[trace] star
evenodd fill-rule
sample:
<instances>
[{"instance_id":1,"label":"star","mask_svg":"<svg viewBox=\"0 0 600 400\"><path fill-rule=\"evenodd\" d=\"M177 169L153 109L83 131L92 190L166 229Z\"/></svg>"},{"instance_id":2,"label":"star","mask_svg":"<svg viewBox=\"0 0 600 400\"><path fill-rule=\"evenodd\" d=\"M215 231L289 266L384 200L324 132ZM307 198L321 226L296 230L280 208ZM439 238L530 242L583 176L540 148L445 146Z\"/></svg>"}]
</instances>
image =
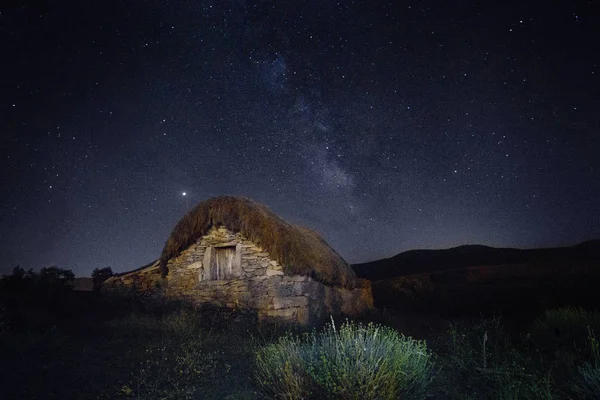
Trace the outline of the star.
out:
<instances>
[{"instance_id":1,"label":"star","mask_svg":"<svg viewBox=\"0 0 600 400\"><path fill-rule=\"evenodd\" d=\"M24 23L11 26L16 41L4 58L13 83L0 93L3 126L9 138L0 140L1 209L28 206L32 211L3 214L0 253L4 256L0 276L18 264L40 269L49 258L77 267L76 275L85 275L101 265L141 266L161 251L169 226L197 203L222 194L247 196L305 227L316 229L349 263L370 261L416 248L437 248L481 241L496 246L538 247L600 237L597 199L600 194L600 147L597 138L596 91L600 64L584 4L569 12L551 2L545 7L507 5L500 20L495 5L440 8L428 16L412 8L389 5L380 12L363 14L360 0L354 6L327 9L333 23L323 24L319 10L310 7L272 8L270 2L255 2L257 7L191 7L173 2L173 13L155 14L151 23L126 1L121 11L133 19L109 18L112 10L99 2L84 13L85 22L76 26L49 24L39 36ZM37 246L19 239L54 230L59 221L66 223L56 237ZM464 11L477 15L453 41L443 36L464 18ZM94 68L76 79L59 71L70 71L74 65ZM132 249L117 238L116 231L123 237L135 235L141 244ZM147 211L151 209L163 229L147 229ZM39 18L38 9L18 10L27 20ZM94 235L82 235L89 221L74 214L95 220ZM72 12L69 1L56 4L59 15ZM251 11L252 29L235 22ZM93 43L88 51L71 53L81 43ZM554 40L545 33L557 31L565 40ZM132 206L116 221L114 211ZM569 230L550 229L568 220ZM99 243L110 252L89 252ZM352 22L357 19L369 30L357 30ZM39 100L52 107L37 113ZM197 189L193 197L178 184ZM535 191L539 197L526 199L522 194ZM54 38L64 39L63 46L55 46ZM127 39L115 41L115 32Z\"/></svg>"}]
</instances>

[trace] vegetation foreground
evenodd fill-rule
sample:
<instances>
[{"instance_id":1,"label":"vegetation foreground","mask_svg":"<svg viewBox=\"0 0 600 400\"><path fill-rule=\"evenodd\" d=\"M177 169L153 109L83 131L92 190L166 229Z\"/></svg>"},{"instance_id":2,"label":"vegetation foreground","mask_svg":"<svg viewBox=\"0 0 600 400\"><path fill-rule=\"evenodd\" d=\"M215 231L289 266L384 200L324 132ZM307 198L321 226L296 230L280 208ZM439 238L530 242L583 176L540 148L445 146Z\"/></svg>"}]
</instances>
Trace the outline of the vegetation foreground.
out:
<instances>
[{"instance_id":1,"label":"vegetation foreground","mask_svg":"<svg viewBox=\"0 0 600 400\"><path fill-rule=\"evenodd\" d=\"M366 321L330 321L319 329L303 332L276 325L258 325L252 315L222 310L194 310L182 304L165 303L157 298L105 298L96 293L78 293L64 289L40 290L26 294L22 289L18 292L1 291L0 328L0 375L4 381L2 398L11 399L406 399L600 399L600 353L596 332L600 332L600 314L578 308L563 308L548 311L518 329L507 329L500 318L446 321L423 337L415 339L394 328L402 324L402 316L379 314L370 317L378 323Z\"/></svg>"}]
</instances>

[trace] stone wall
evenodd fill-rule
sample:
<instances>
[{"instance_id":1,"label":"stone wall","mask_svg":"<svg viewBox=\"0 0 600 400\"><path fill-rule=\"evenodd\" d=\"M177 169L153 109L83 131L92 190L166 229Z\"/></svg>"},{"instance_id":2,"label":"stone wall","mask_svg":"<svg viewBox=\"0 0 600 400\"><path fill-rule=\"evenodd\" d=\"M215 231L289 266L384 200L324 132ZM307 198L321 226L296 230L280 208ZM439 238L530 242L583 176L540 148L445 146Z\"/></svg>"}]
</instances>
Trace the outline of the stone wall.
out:
<instances>
[{"instance_id":1,"label":"stone wall","mask_svg":"<svg viewBox=\"0 0 600 400\"><path fill-rule=\"evenodd\" d=\"M158 259L148 267L130 272L113 276L102 283L101 291L106 292L120 292L123 294L128 294L128 292L133 291L145 292L151 290L162 290L164 283L160 274L159 263Z\"/></svg>"},{"instance_id":2,"label":"stone wall","mask_svg":"<svg viewBox=\"0 0 600 400\"><path fill-rule=\"evenodd\" d=\"M168 272L164 289L165 295L172 298L185 299L195 304L209 304L237 309L249 309L257 311L259 319L279 319L302 324L316 323L331 314L344 314L350 316L356 316L373 307L370 282L362 281L357 289L352 290L324 285L310 277L297 275L289 276L284 274L282 267L278 262L270 258L269 253L240 235L221 227L212 230L176 257L167 262ZM208 267L211 252L215 247L235 246L237 256L241 258L241 269L239 278L225 280L206 280L204 269ZM158 264L146 269L119 277L123 284L134 283L140 288L152 288L158 273ZM137 275L136 279L130 275Z\"/></svg>"}]
</instances>

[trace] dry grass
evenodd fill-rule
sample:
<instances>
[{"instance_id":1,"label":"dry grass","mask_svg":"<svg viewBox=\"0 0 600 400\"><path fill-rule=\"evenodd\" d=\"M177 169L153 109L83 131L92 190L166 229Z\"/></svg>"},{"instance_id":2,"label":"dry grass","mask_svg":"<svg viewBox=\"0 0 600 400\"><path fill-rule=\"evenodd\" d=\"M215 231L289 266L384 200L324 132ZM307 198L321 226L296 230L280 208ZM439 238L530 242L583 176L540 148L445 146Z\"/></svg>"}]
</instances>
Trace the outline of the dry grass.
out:
<instances>
[{"instance_id":1,"label":"dry grass","mask_svg":"<svg viewBox=\"0 0 600 400\"><path fill-rule=\"evenodd\" d=\"M160 259L161 273L166 277L168 261L208 232L213 227L223 226L234 232L238 232L270 253L271 257L281 264L285 273L310 276L326 284L348 287L356 287L356 276L351 268L340 255L335 252L317 233L309 229L287 223L263 205L246 198L233 196L224 196L210 199L199 204L180 220L167 240Z\"/></svg>"}]
</instances>

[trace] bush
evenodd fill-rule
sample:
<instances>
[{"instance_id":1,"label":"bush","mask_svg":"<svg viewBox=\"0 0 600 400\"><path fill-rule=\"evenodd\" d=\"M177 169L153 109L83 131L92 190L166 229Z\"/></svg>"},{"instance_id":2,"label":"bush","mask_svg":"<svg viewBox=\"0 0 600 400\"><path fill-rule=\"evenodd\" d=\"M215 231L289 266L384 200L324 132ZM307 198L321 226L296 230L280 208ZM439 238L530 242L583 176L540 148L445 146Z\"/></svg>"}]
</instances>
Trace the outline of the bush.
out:
<instances>
[{"instance_id":1,"label":"bush","mask_svg":"<svg viewBox=\"0 0 600 400\"><path fill-rule=\"evenodd\" d=\"M395 399L401 395L418 395L429 383L431 375L431 354L428 350L425 342L407 338L390 328L372 324L366 326L348 321L337 329L333 322L324 331L307 335L302 338L286 336L275 343L259 350L256 355L256 374L260 385L269 396L279 399L299 399L314 396L331 399Z\"/></svg>"},{"instance_id":2,"label":"bush","mask_svg":"<svg viewBox=\"0 0 600 400\"><path fill-rule=\"evenodd\" d=\"M533 323L530 329L531 342L542 351L563 351L575 353L579 352L586 344L588 337L588 328L595 330L600 330L600 313L579 308L571 307L565 307L561 308L548 310Z\"/></svg>"},{"instance_id":3,"label":"bush","mask_svg":"<svg viewBox=\"0 0 600 400\"><path fill-rule=\"evenodd\" d=\"M529 344L539 357L544 369L551 370L557 382L561 385L573 388L574 380L580 386L584 384L583 379L589 383L589 374L595 365L593 352L587 351L589 344L594 338L592 332L600 330L600 313L581 308L569 307L565 307L546 311L538 317L529 329ZM587 362L592 364L586 366Z\"/></svg>"},{"instance_id":4,"label":"bush","mask_svg":"<svg viewBox=\"0 0 600 400\"><path fill-rule=\"evenodd\" d=\"M285 336L278 340L275 344L269 345L259 350L256 355L256 374L259 384L266 394L274 398L285 400L302 399L308 397L310 386L310 378L307 372L307 354L309 350L308 346L297 338L290 336Z\"/></svg>"},{"instance_id":5,"label":"bush","mask_svg":"<svg viewBox=\"0 0 600 400\"><path fill-rule=\"evenodd\" d=\"M578 374L575 379L573 387L576 393L578 393L581 397L589 399L600 399L600 363L592 363L588 362L578 368Z\"/></svg>"},{"instance_id":6,"label":"bush","mask_svg":"<svg viewBox=\"0 0 600 400\"><path fill-rule=\"evenodd\" d=\"M600 398L600 343L591 328L588 328L588 335L591 361L585 363L578 367L573 387L576 393L585 398L594 399Z\"/></svg>"},{"instance_id":7,"label":"bush","mask_svg":"<svg viewBox=\"0 0 600 400\"><path fill-rule=\"evenodd\" d=\"M534 368L531 359L520 353L511 341L508 335L504 332L500 318L489 318L474 323L450 324L449 339L445 349L442 354L444 365L442 372L447 381L442 390L454 398L465 398L469 396L476 398L507 399L552 399L552 392L549 378L542 375ZM462 382L458 387L452 382Z\"/></svg>"}]
</instances>

